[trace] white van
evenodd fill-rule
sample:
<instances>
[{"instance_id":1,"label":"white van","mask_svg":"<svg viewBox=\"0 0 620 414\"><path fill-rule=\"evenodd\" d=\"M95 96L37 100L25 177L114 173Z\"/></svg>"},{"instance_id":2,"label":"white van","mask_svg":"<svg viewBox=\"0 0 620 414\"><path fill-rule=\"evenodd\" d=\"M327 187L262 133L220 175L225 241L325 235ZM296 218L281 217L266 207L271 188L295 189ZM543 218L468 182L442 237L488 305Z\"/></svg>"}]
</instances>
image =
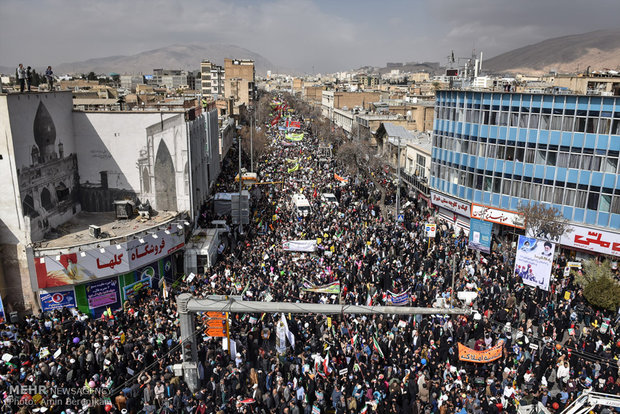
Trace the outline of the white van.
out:
<instances>
[{"instance_id":1,"label":"white van","mask_svg":"<svg viewBox=\"0 0 620 414\"><path fill-rule=\"evenodd\" d=\"M294 194L292 197L292 206L295 212L299 216L303 216L305 217L309 215L311 211L310 204L306 197L302 194Z\"/></svg>"}]
</instances>

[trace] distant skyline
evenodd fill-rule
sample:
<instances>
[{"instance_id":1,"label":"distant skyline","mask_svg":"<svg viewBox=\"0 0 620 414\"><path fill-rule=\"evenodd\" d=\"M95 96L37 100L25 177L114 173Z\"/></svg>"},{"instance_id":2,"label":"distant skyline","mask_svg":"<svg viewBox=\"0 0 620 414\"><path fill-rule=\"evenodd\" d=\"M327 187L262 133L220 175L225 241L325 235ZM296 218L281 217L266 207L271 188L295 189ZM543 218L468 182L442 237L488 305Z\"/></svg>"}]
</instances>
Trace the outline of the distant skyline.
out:
<instances>
[{"instance_id":1,"label":"distant skyline","mask_svg":"<svg viewBox=\"0 0 620 414\"><path fill-rule=\"evenodd\" d=\"M0 0L0 66L16 67L18 63L40 67L109 56L130 55L175 44L204 43L234 44L260 54L280 68L295 69L305 73L325 73L355 69L363 65L384 66L386 62L432 61L444 64L453 49L456 56L471 56L472 49L483 52L486 59L513 49L554 37L619 27L620 0L595 0L588 2L580 0L406 0L371 1L307 0L203 0L190 2L185 0L108 0L95 2L72 0ZM201 59L209 56L197 56L196 69Z\"/></svg>"}]
</instances>

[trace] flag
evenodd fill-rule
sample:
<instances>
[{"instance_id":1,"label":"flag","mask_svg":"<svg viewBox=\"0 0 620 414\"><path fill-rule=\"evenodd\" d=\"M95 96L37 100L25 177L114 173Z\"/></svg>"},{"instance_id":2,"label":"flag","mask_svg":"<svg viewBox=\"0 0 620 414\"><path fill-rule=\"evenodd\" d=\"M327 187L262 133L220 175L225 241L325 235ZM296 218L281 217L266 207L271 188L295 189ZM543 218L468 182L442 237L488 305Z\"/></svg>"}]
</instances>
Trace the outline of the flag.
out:
<instances>
[{"instance_id":1,"label":"flag","mask_svg":"<svg viewBox=\"0 0 620 414\"><path fill-rule=\"evenodd\" d=\"M368 408L366 403L360 412L360 414L366 414L368 412Z\"/></svg>"},{"instance_id":2,"label":"flag","mask_svg":"<svg viewBox=\"0 0 620 414\"><path fill-rule=\"evenodd\" d=\"M366 306L372 306L372 298L369 292L367 295Z\"/></svg>"},{"instance_id":3,"label":"flag","mask_svg":"<svg viewBox=\"0 0 620 414\"><path fill-rule=\"evenodd\" d=\"M168 297L167 287L165 279L163 279L162 287L163 291L163 298L165 299L169 298Z\"/></svg>"},{"instance_id":4,"label":"flag","mask_svg":"<svg viewBox=\"0 0 620 414\"><path fill-rule=\"evenodd\" d=\"M332 371L332 370L329 366L329 351L326 356L323 360L323 372L326 377L330 375Z\"/></svg>"},{"instance_id":5,"label":"flag","mask_svg":"<svg viewBox=\"0 0 620 414\"><path fill-rule=\"evenodd\" d=\"M288 339L293 350L295 349L295 337L293 333L289 330L288 324L284 313L282 313L281 316L281 320L283 324L284 328L284 332L287 339Z\"/></svg>"},{"instance_id":6,"label":"flag","mask_svg":"<svg viewBox=\"0 0 620 414\"><path fill-rule=\"evenodd\" d=\"M383 357L384 359L384 355L376 338L376 337L377 336L373 337L373 347L376 352L378 352L382 359Z\"/></svg>"},{"instance_id":7,"label":"flag","mask_svg":"<svg viewBox=\"0 0 620 414\"><path fill-rule=\"evenodd\" d=\"M356 341L357 343L358 334L356 334L351 338L351 342L352 346L355 346Z\"/></svg>"}]
</instances>

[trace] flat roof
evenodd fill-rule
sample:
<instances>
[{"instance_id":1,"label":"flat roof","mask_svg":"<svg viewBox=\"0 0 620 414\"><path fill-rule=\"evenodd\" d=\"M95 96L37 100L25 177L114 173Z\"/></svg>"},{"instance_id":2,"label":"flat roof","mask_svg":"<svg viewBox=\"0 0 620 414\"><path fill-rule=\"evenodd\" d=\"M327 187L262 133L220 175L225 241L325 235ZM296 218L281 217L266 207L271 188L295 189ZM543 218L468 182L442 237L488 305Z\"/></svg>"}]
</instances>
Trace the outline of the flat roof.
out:
<instances>
[{"instance_id":1,"label":"flat roof","mask_svg":"<svg viewBox=\"0 0 620 414\"><path fill-rule=\"evenodd\" d=\"M104 241L110 239L118 239L156 227L172 220L178 216L178 212L174 211L161 211L147 220L141 220L140 215L131 219L125 219L117 220L114 212L84 212L82 211L74 216L71 220L55 228L59 236L33 243L35 249L53 249L66 248ZM95 225L101 227L101 233L107 233L108 236L98 239L93 238L89 233L89 225Z\"/></svg>"}]
</instances>

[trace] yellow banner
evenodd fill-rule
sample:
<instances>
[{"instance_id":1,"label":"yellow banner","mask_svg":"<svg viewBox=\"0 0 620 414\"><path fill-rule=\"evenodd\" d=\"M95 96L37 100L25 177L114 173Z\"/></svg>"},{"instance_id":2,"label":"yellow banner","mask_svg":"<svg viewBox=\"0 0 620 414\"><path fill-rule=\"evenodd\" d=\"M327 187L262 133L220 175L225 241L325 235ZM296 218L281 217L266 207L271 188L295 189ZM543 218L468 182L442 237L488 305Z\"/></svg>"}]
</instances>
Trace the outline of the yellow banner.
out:
<instances>
[{"instance_id":1,"label":"yellow banner","mask_svg":"<svg viewBox=\"0 0 620 414\"><path fill-rule=\"evenodd\" d=\"M494 361L501 358L503 349L504 341L500 340L497 345L489 349L481 351L477 351L473 349L469 348L462 344L458 343L459 360L468 362L479 363L486 363Z\"/></svg>"}]
</instances>

